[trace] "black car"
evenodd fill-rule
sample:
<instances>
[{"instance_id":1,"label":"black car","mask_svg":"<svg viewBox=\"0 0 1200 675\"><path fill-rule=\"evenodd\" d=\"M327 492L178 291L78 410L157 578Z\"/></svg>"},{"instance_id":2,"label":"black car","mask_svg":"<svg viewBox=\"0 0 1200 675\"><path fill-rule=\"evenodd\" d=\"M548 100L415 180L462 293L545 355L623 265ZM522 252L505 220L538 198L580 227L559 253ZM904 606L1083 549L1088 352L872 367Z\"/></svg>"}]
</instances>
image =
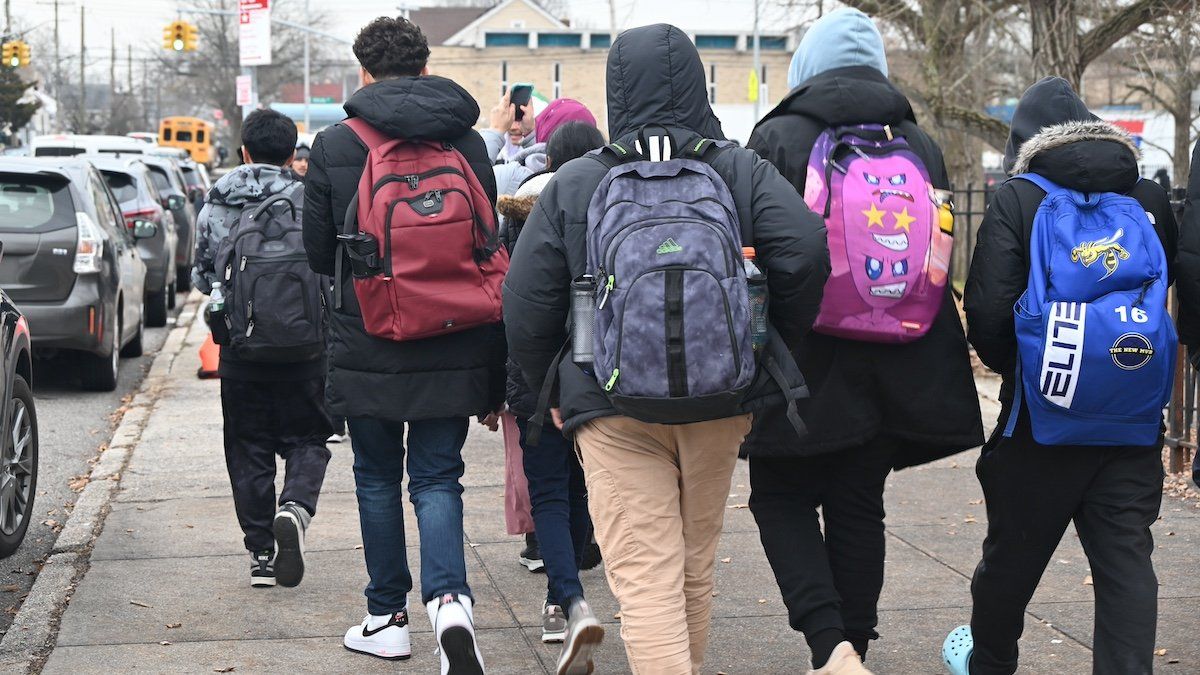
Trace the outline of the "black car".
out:
<instances>
[{"instance_id":1,"label":"black car","mask_svg":"<svg viewBox=\"0 0 1200 675\"><path fill-rule=\"evenodd\" d=\"M4 255L0 263L0 285L23 310L31 329L34 349L43 353L60 350L80 352L79 371L84 388L111 392L117 385L119 355L134 356L141 355L144 320L143 302L146 268L138 253L135 238L152 237L158 228L148 221L138 220L133 231L126 227L120 206L97 169L87 160L63 157L27 159L0 158L0 238L4 243Z\"/></svg>"},{"instance_id":2,"label":"black car","mask_svg":"<svg viewBox=\"0 0 1200 675\"><path fill-rule=\"evenodd\" d=\"M168 209L163 206L149 168L140 159L100 155L85 157L99 169L120 204L126 226L132 230L140 219L152 222L158 227L155 236L137 240L138 251L147 267L145 297L146 326L161 327L167 324L169 309L175 305L175 264L178 239L174 218Z\"/></svg>"},{"instance_id":3,"label":"black car","mask_svg":"<svg viewBox=\"0 0 1200 675\"><path fill-rule=\"evenodd\" d=\"M18 549L26 533L32 516L37 486L38 466L38 430L35 404L32 393L32 366L30 336L26 319L4 291L0 290L0 363L5 405L0 413L2 420L0 427L0 557L7 557Z\"/></svg>"},{"instance_id":4,"label":"black car","mask_svg":"<svg viewBox=\"0 0 1200 675\"><path fill-rule=\"evenodd\" d=\"M151 169L157 190L164 199L164 206L168 207L175 221L178 238L178 245L176 253L176 289L182 293L191 290L191 270L194 258L196 213L189 201L187 184L177 161L173 158L148 154L140 158Z\"/></svg>"}]
</instances>

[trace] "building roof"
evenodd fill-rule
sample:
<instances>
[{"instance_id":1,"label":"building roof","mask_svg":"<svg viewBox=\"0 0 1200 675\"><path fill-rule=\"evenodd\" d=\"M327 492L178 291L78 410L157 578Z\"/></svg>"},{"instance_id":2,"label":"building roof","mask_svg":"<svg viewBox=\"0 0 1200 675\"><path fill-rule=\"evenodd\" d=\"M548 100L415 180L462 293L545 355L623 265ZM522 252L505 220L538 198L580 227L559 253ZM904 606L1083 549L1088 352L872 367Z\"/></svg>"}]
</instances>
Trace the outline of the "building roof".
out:
<instances>
[{"instance_id":1,"label":"building roof","mask_svg":"<svg viewBox=\"0 0 1200 675\"><path fill-rule=\"evenodd\" d=\"M490 7L424 7L410 11L410 20L420 27L430 45L440 45L489 11Z\"/></svg>"}]
</instances>

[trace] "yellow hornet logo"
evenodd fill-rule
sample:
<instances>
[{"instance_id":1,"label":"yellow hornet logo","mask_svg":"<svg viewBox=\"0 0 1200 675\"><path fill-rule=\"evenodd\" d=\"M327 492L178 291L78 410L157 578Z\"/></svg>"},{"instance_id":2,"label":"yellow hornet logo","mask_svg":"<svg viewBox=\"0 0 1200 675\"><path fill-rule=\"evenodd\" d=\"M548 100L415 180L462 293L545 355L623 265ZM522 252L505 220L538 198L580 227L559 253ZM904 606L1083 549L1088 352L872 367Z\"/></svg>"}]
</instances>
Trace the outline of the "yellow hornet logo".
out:
<instances>
[{"instance_id":1,"label":"yellow hornet logo","mask_svg":"<svg viewBox=\"0 0 1200 675\"><path fill-rule=\"evenodd\" d=\"M1118 229L1116 233L1109 237L1096 241L1079 243L1072 251L1071 256L1072 262L1080 262L1085 267L1089 267L1098 260L1103 260L1103 264L1107 272L1100 280L1106 279L1114 273L1118 268L1120 260L1126 260L1130 258L1130 253L1117 242L1124 234L1123 229Z\"/></svg>"}]
</instances>

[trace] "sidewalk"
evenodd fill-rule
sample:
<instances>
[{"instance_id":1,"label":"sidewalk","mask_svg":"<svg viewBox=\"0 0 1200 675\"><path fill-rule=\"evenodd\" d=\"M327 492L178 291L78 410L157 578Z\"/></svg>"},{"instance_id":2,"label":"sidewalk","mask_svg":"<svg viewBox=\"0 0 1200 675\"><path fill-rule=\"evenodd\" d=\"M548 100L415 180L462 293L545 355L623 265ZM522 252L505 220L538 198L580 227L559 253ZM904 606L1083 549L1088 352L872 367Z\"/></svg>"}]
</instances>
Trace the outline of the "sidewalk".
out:
<instances>
[{"instance_id":1,"label":"sidewalk","mask_svg":"<svg viewBox=\"0 0 1200 675\"><path fill-rule=\"evenodd\" d=\"M342 650L341 635L365 614L365 581L348 444L335 445L318 514L308 534L307 576L299 589L251 589L223 462L218 383L194 378L204 326L197 321L124 473L86 573L70 601L44 672L438 672L427 617L413 594L413 659L392 664ZM889 527L887 580L881 604L881 640L872 648L868 665L877 673L941 673L938 650L946 632L969 619L969 578L978 556L986 521L970 452L891 477L888 490ZM465 506L468 570L478 605L479 640L490 673L541 673L552 667L558 649L540 644L540 610L546 579L518 567L519 541L504 532L501 439L474 425L466 449ZM787 628L785 612L747 507L747 466L739 461L720 550L712 638L704 673L803 673L808 663L803 640ZM1090 673L1092 594L1086 561L1072 532L1056 556L1030 609L1021 649L1025 673ZM1193 505L1167 496L1156 532L1161 591L1158 670L1168 673L1200 672L1200 644L1195 639L1200 576L1196 574L1200 513ZM600 570L584 573L585 589L609 633L596 665L599 673L628 673L618 633L617 609ZM996 418L995 380L981 382L986 418ZM419 567L411 507L407 521L410 565Z\"/></svg>"}]
</instances>

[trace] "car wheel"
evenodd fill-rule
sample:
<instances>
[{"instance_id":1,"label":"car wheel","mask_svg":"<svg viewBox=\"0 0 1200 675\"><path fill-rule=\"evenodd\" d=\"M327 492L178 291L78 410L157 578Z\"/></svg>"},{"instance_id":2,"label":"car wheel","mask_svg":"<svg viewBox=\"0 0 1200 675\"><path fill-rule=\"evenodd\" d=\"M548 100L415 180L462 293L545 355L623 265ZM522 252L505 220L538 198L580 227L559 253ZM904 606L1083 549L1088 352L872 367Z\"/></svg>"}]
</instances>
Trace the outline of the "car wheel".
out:
<instances>
[{"instance_id":1,"label":"car wheel","mask_svg":"<svg viewBox=\"0 0 1200 675\"><path fill-rule=\"evenodd\" d=\"M150 327L162 327L167 324L170 298L173 297L168 286L160 291L147 294L145 299L144 308L144 320L146 325Z\"/></svg>"},{"instance_id":2,"label":"car wheel","mask_svg":"<svg viewBox=\"0 0 1200 675\"><path fill-rule=\"evenodd\" d=\"M192 287L190 275L191 268L187 266L178 266L176 274L176 286L178 291L186 293L190 291Z\"/></svg>"},{"instance_id":3,"label":"car wheel","mask_svg":"<svg viewBox=\"0 0 1200 675\"><path fill-rule=\"evenodd\" d=\"M81 378L82 384L85 389L96 391L112 391L116 389L118 378L119 366L120 338L121 328L118 320L115 330L111 331L109 350L104 354L99 355L87 353L82 355L81 372Z\"/></svg>"},{"instance_id":4,"label":"car wheel","mask_svg":"<svg viewBox=\"0 0 1200 675\"><path fill-rule=\"evenodd\" d=\"M176 283L173 279L169 285L167 290L168 302L168 309L175 309L177 305L177 288Z\"/></svg>"},{"instance_id":5,"label":"car wheel","mask_svg":"<svg viewBox=\"0 0 1200 675\"><path fill-rule=\"evenodd\" d=\"M12 396L8 403L9 427L3 431L0 441L0 557L8 557L18 549L26 533L32 516L37 484L38 464L38 444L36 412L33 396L28 384L19 374L14 379Z\"/></svg>"},{"instance_id":6,"label":"car wheel","mask_svg":"<svg viewBox=\"0 0 1200 675\"><path fill-rule=\"evenodd\" d=\"M143 355L144 351L144 339L145 327L148 321L148 316L144 310L139 320L138 330L133 339L120 350L120 356L127 358L139 357Z\"/></svg>"}]
</instances>

